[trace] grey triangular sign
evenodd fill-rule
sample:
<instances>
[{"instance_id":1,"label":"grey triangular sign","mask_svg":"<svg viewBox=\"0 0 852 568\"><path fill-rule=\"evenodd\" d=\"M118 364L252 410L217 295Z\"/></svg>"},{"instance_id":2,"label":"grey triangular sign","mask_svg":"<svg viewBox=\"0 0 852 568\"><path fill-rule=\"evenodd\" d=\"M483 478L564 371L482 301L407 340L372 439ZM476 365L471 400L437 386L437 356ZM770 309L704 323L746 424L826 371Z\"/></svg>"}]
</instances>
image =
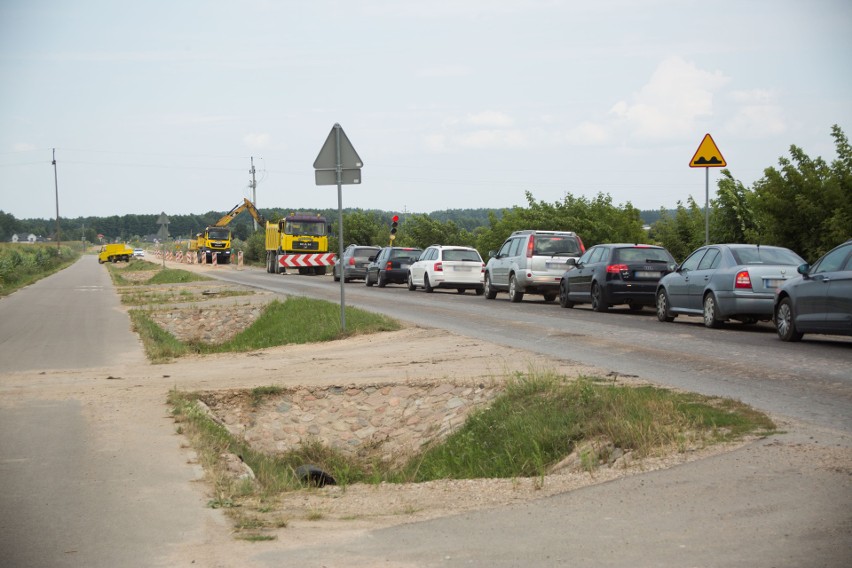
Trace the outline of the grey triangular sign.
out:
<instances>
[{"instance_id":1,"label":"grey triangular sign","mask_svg":"<svg viewBox=\"0 0 852 568\"><path fill-rule=\"evenodd\" d=\"M337 131L339 132L340 144L340 166L344 169L355 169L363 167L363 163L340 125L336 123L333 127L321 149L313 165L314 168L320 170L333 169L337 168Z\"/></svg>"}]
</instances>

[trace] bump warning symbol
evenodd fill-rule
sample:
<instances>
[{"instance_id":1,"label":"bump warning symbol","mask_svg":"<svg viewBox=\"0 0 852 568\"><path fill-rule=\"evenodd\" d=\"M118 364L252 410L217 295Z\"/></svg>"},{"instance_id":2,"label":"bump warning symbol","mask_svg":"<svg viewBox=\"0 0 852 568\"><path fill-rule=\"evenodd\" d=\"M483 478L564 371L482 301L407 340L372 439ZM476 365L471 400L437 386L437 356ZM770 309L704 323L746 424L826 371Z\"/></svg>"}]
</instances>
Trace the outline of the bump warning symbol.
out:
<instances>
[{"instance_id":1,"label":"bump warning symbol","mask_svg":"<svg viewBox=\"0 0 852 568\"><path fill-rule=\"evenodd\" d=\"M709 133L705 135L690 163L690 167L725 167L727 164L721 153Z\"/></svg>"}]
</instances>

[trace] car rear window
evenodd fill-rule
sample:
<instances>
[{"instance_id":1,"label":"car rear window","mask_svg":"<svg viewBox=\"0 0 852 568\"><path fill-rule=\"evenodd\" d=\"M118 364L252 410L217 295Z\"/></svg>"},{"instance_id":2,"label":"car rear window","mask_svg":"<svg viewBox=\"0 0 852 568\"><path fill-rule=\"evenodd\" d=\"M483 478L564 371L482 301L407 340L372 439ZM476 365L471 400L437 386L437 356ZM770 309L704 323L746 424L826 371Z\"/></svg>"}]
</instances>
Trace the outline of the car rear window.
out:
<instances>
[{"instance_id":1,"label":"car rear window","mask_svg":"<svg viewBox=\"0 0 852 568\"><path fill-rule=\"evenodd\" d=\"M396 259L403 258L408 258L412 260L412 262L416 261L422 253L422 249L396 249L391 251L390 258Z\"/></svg>"},{"instance_id":2,"label":"car rear window","mask_svg":"<svg viewBox=\"0 0 852 568\"><path fill-rule=\"evenodd\" d=\"M737 264L744 265L776 264L783 265L792 265L797 266L805 261L787 249L783 249L762 247L755 246L753 247L744 247L732 248L731 252Z\"/></svg>"},{"instance_id":3,"label":"car rear window","mask_svg":"<svg viewBox=\"0 0 852 568\"><path fill-rule=\"evenodd\" d=\"M673 263L675 262L667 250L658 248L644 247L634 247L630 248L619 248L615 250L614 262L660 262Z\"/></svg>"},{"instance_id":4,"label":"car rear window","mask_svg":"<svg viewBox=\"0 0 852 568\"><path fill-rule=\"evenodd\" d=\"M562 254L575 255L579 256L580 252L579 243L575 237L554 235L550 236L535 235L534 255L555 255Z\"/></svg>"},{"instance_id":5,"label":"car rear window","mask_svg":"<svg viewBox=\"0 0 852 568\"><path fill-rule=\"evenodd\" d=\"M477 252L472 250L443 250L443 260L448 261L466 261L481 262L481 258Z\"/></svg>"},{"instance_id":6,"label":"car rear window","mask_svg":"<svg viewBox=\"0 0 852 568\"><path fill-rule=\"evenodd\" d=\"M379 249L366 247L359 247L354 250L353 256L363 257L367 257L375 255Z\"/></svg>"}]
</instances>

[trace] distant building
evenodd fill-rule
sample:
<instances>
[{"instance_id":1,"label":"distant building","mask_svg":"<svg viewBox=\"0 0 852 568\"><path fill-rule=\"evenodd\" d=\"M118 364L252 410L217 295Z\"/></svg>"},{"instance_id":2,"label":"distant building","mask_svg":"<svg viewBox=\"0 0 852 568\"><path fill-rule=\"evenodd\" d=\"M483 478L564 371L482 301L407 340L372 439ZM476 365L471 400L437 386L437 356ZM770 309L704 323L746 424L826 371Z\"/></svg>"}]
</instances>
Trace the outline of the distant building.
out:
<instances>
[{"instance_id":1,"label":"distant building","mask_svg":"<svg viewBox=\"0 0 852 568\"><path fill-rule=\"evenodd\" d=\"M12 235L11 242L16 243L34 243L40 240L35 234L29 233L18 233Z\"/></svg>"}]
</instances>

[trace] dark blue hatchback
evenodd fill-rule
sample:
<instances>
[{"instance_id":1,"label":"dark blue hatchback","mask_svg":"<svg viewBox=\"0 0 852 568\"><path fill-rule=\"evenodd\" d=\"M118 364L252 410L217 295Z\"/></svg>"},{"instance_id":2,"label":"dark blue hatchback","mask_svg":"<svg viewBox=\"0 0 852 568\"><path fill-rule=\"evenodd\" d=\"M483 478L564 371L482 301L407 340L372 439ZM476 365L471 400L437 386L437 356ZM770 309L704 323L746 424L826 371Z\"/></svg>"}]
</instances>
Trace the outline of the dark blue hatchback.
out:
<instances>
[{"instance_id":1,"label":"dark blue hatchback","mask_svg":"<svg viewBox=\"0 0 852 568\"><path fill-rule=\"evenodd\" d=\"M560 306L570 308L577 304L590 303L594 311L605 311L612 305L627 304L632 311L639 311L644 306L654 306L657 283L661 277L674 270L676 263L673 257L665 248L653 245L620 243L616 244L601 244L590 248L578 259L567 259L572 266L563 275L560 282Z\"/></svg>"},{"instance_id":2,"label":"dark blue hatchback","mask_svg":"<svg viewBox=\"0 0 852 568\"><path fill-rule=\"evenodd\" d=\"M800 275L786 281L783 285L776 289L774 307L774 319L779 337L785 341L799 341L805 333L841 335L852 335L852 239L828 252L813 265L803 264L796 269Z\"/></svg>"}]
</instances>

